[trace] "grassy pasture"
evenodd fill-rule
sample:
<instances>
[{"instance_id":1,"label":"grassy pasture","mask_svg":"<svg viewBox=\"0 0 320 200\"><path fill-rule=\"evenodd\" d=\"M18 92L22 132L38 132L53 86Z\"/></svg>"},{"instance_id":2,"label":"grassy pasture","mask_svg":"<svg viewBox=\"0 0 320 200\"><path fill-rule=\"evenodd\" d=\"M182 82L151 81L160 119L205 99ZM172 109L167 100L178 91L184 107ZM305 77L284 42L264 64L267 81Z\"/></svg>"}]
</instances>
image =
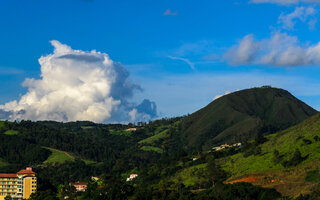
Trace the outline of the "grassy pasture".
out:
<instances>
[{"instance_id":1,"label":"grassy pasture","mask_svg":"<svg viewBox=\"0 0 320 200\"><path fill-rule=\"evenodd\" d=\"M17 131L13 130L9 130L7 131L3 134L10 135L17 135L20 133Z\"/></svg>"},{"instance_id":2,"label":"grassy pasture","mask_svg":"<svg viewBox=\"0 0 320 200\"><path fill-rule=\"evenodd\" d=\"M163 150L162 149L158 147L148 146L144 146L140 148L145 151L154 151L158 153L163 153Z\"/></svg>"},{"instance_id":3,"label":"grassy pasture","mask_svg":"<svg viewBox=\"0 0 320 200\"><path fill-rule=\"evenodd\" d=\"M75 158L66 152L51 148L47 147L43 147L51 151L52 153L46 161L43 162L46 163L63 163L67 161L74 161Z\"/></svg>"}]
</instances>

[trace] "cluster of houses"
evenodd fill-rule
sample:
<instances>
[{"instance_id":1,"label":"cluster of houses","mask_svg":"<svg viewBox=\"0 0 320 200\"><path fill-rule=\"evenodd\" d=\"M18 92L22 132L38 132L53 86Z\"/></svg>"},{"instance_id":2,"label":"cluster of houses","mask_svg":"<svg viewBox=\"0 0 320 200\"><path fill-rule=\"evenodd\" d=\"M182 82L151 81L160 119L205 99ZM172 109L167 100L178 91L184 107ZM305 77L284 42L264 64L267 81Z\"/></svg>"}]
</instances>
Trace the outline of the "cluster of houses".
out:
<instances>
[{"instance_id":1,"label":"cluster of houses","mask_svg":"<svg viewBox=\"0 0 320 200\"><path fill-rule=\"evenodd\" d=\"M215 147L213 147L212 150L216 151L220 151L227 148L236 147L236 148L241 147L242 144L240 143L236 143L231 145L225 144Z\"/></svg>"},{"instance_id":2,"label":"cluster of houses","mask_svg":"<svg viewBox=\"0 0 320 200\"><path fill-rule=\"evenodd\" d=\"M74 186L77 192L82 192L86 191L88 183L86 182L70 182L69 184L70 186ZM137 175L139 174L130 174L130 175L126 180L127 182L131 181L139 176ZM99 178L97 177L92 177L92 181L99 181Z\"/></svg>"}]
</instances>

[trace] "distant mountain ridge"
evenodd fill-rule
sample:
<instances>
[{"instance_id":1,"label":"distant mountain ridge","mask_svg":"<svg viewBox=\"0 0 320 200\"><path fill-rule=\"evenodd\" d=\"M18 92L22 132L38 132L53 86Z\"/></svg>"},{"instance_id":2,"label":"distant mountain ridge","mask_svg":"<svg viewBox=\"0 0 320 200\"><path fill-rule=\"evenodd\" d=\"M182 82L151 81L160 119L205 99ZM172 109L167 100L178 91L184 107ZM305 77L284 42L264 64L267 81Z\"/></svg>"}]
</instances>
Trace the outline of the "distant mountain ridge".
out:
<instances>
[{"instance_id":1,"label":"distant mountain ridge","mask_svg":"<svg viewBox=\"0 0 320 200\"><path fill-rule=\"evenodd\" d=\"M277 131L282 130L301 122L310 117L318 113L318 112L300 100L295 97L287 91L282 89L269 87L264 87L247 89L231 93L215 100L205 107L194 113L184 118L182 122L184 129L182 136L189 147L203 147L203 149L208 149L215 145L225 143L243 142L249 139L253 139L259 135L263 135L273 133Z\"/></svg>"}]
</instances>

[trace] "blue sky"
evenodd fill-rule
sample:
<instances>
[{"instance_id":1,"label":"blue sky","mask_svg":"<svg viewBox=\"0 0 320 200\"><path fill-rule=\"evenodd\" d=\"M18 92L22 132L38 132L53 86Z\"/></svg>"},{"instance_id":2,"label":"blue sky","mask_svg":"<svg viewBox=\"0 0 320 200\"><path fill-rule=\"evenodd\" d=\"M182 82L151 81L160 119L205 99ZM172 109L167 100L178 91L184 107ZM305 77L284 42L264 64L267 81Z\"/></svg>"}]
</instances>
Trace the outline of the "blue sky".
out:
<instances>
[{"instance_id":1,"label":"blue sky","mask_svg":"<svg viewBox=\"0 0 320 200\"><path fill-rule=\"evenodd\" d=\"M4 0L0 2L0 104L19 99L28 91L22 84L26 78L39 79L41 74L38 59L54 52L49 41L56 40L73 48L85 51L95 50L108 54L113 61L120 62L130 73L130 79L144 90L137 92L131 97L131 101L139 102L146 98L156 102L160 117L169 117L191 113L211 102L215 96L241 89L264 85L284 88L316 109L320 109L320 67L320 54L318 48L320 25L318 21L320 6L320 1L286 0L236 0L216 1L208 0L196 1L192 0L132 1L72 0L38 1Z\"/></svg>"}]
</instances>

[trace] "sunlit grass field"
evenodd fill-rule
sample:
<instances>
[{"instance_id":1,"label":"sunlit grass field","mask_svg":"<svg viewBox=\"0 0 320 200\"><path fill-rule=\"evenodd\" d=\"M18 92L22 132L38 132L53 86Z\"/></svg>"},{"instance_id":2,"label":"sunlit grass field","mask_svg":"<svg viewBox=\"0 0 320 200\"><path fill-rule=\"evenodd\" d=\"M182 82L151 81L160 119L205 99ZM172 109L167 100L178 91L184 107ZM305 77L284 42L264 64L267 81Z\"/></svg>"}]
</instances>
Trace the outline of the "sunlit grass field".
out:
<instances>
[{"instance_id":1,"label":"sunlit grass field","mask_svg":"<svg viewBox=\"0 0 320 200\"><path fill-rule=\"evenodd\" d=\"M51 151L52 153L44 163L63 163L67 161L74 161L75 158L66 152L51 148L47 147L44 147L47 149Z\"/></svg>"},{"instance_id":2,"label":"sunlit grass field","mask_svg":"<svg viewBox=\"0 0 320 200\"><path fill-rule=\"evenodd\" d=\"M284 168L282 165L273 161L274 155L275 150L279 151L280 155L282 155L284 160L287 160L291 158L296 149L299 149L303 157L308 157L301 164L309 162L314 160L320 158L320 141L318 141L317 137L320 137L320 115L316 115L300 124L283 131L277 133L272 135L268 136L269 141L261 145L261 155L252 155L248 157L244 157L244 153L239 153L232 156L224 158L218 161L223 165L223 169L227 171L233 175L237 175L246 173L263 171L276 169L280 169Z\"/></svg>"}]
</instances>

